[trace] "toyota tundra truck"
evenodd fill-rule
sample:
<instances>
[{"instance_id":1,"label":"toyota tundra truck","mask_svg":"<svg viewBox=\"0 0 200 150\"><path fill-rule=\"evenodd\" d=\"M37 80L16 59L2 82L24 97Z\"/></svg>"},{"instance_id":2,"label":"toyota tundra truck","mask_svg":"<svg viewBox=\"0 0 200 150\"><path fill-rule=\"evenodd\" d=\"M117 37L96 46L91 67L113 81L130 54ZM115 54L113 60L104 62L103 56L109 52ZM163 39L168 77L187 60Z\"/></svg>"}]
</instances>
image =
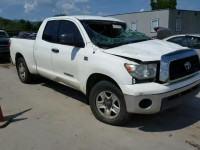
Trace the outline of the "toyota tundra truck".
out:
<instances>
[{"instance_id":1,"label":"toyota tundra truck","mask_svg":"<svg viewBox=\"0 0 200 150\"><path fill-rule=\"evenodd\" d=\"M45 19L40 27L35 40L14 38L10 38L10 52L13 63L16 67L19 78L23 83L29 83L33 79L33 75L39 75L72 88L80 91L86 95L92 112L97 119L105 123L113 125L121 125L127 121L130 113L141 114L152 114L157 113L175 106L186 101L190 101L199 93L200 75L200 64L198 56L195 50L183 47L166 41L158 40L152 40L144 34L130 30L124 22L117 19L107 17L87 16L63 16L61 17L54 17Z\"/></svg>"}]
</instances>

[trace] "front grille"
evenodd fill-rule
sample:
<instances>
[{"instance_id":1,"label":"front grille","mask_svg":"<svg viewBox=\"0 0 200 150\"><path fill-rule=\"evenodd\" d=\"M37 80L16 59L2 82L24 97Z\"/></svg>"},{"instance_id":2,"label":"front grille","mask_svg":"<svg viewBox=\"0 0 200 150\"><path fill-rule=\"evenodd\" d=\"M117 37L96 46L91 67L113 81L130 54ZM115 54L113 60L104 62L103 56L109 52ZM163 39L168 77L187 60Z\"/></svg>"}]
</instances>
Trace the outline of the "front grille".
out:
<instances>
[{"instance_id":1,"label":"front grille","mask_svg":"<svg viewBox=\"0 0 200 150\"><path fill-rule=\"evenodd\" d=\"M174 80L187 76L196 72L200 70L200 64L199 59L197 55L196 55L194 56L193 56L181 59L175 60L170 63L169 72L169 76L170 80Z\"/></svg>"}]
</instances>

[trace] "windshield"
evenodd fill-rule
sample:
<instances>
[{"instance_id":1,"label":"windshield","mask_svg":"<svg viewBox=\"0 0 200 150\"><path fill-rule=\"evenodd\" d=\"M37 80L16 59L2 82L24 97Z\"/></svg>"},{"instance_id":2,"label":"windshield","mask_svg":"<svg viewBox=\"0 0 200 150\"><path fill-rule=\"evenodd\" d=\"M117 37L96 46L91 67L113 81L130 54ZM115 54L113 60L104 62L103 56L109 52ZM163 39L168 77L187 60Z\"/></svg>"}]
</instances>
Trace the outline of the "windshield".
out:
<instances>
[{"instance_id":1,"label":"windshield","mask_svg":"<svg viewBox=\"0 0 200 150\"><path fill-rule=\"evenodd\" d=\"M4 31L0 31L0 38L8 38L8 36Z\"/></svg>"},{"instance_id":2,"label":"windshield","mask_svg":"<svg viewBox=\"0 0 200 150\"><path fill-rule=\"evenodd\" d=\"M115 47L127 44L139 42L149 40L151 39L144 34L137 32L135 32L127 28L126 24L121 22L103 21L83 20L85 21L81 21L81 22L85 29L92 42L98 47L106 49Z\"/></svg>"}]
</instances>

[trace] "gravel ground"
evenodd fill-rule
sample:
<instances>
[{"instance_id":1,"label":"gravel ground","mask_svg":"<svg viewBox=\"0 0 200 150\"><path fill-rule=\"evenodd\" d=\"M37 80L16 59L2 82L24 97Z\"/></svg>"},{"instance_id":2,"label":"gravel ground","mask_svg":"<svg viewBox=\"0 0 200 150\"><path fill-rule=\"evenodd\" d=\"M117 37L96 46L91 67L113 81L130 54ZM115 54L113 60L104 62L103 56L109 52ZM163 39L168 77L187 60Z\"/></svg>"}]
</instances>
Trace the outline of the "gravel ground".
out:
<instances>
[{"instance_id":1,"label":"gravel ground","mask_svg":"<svg viewBox=\"0 0 200 150\"><path fill-rule=\"evenodd\" d=\"M98 150L129 150L144 149L153 150L158 149L167 150L171 149L176 150L200 150L200 94L195 98L190 100L189 102L164 112L154 115L131 115L131 121L123 127L117 127L104 124L94 118L83 94L77 91L72 89L45 79L38 79L34 84L22 84L19 80L15 68L15 67L4 61L0 63L0 102L6 121L10 118L14 118L10 124L5 128L0 129L0 149L5 150L82 150L89 150L93 149Z\"/></svg>"}]
</instances>

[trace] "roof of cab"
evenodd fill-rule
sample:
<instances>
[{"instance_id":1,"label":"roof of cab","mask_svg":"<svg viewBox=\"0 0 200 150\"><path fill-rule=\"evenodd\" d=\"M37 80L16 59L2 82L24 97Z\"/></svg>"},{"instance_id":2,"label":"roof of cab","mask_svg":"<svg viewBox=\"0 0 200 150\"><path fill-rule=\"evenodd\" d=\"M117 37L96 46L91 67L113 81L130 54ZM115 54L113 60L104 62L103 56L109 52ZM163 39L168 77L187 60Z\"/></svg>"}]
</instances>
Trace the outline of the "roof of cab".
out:
<instances>
[{"instance_id":1,"label":"roof of cab","mask_svg":"<svg viewBox=\"0 0 200 150\"><path fill-rule=\"evenodd\" d=\"M79 15L81 16L61 16L48 18L46 19L49 20L53 19L51 20L56 19L70 19L71 17L71 19L75 18L79 20L100 20L111 21L122 22L124 21L121 21L121 20L109 17L94 16L87 16L81 15L83 16Z\"/></svg>"}]
</instances>

